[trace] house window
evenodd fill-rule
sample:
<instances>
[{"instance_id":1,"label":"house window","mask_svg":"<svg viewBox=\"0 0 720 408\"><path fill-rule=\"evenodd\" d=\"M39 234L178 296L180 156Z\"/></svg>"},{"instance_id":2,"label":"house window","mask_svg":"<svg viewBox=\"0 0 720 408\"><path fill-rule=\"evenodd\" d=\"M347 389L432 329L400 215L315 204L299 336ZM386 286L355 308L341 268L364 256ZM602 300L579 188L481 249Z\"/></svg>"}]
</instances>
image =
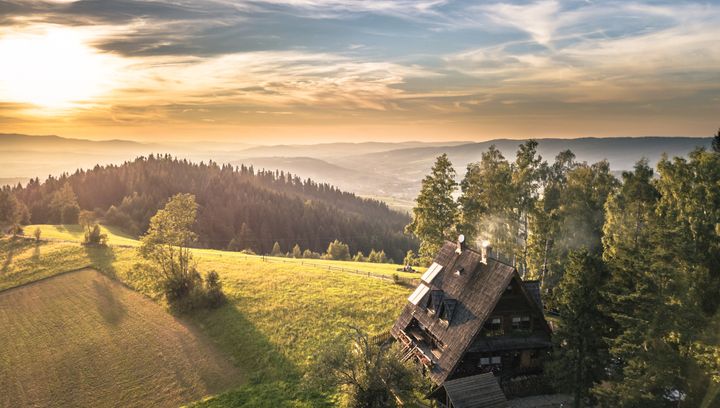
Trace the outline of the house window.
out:
<instances>
[{"instance_id":1,"label":"house window","mask_svg":"<svg viewBox=\"0 0 720 408\"><path fill-rule=\"evenodd\" d=\"M512 318L512 327L514 331L526 331L530 330L531 326L530 316L524 315L526 316L516 316Z\"/></svg>"},{"instance_id":2,"label":"house window","mask_svg":"<svg viewBox=\"0 0 720 408\"><path fill-rule=\"evenodd\" d=\"M485 334L489 336L503 335L502 318L498 317L492 317L485 321L484 328Z\"/></svg>"},{"instance_id":3,"label":"house window","mask_svg":"<svg viewBox=\"0 0 720 408\"><path fill-rule=\"evenodd\" d=\"M479 362L479 366L481 367L486 366L497 366L501 365L502 361L500 356L494 356L490 357L481 357Z\"/></svg>"}]
</instances>

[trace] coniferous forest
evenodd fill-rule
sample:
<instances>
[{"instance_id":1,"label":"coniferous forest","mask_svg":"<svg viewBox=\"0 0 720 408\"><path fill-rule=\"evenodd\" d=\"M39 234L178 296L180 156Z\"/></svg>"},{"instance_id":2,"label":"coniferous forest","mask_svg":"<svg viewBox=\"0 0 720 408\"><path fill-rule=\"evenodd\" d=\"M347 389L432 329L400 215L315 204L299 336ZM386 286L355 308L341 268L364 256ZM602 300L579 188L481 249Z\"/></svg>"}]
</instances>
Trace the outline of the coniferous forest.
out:
<instances>
[{"instance_id":1,"label":"coniferous forest","mask_svg":"<svg viewBox=\"0 0 720 408\"><path fill-rule=\"evenodd\" d=\"M401 261L408 250L415 248L415 241L403 233L403 226L409 222L408 216L392 210L385 204L375 200L361 198L326 184L319 183L280 171L256 170L252 167L220 165L213 162L197 164L167 156L149 155L121 165L97 166L89 171L79 170L72 175L52 176L42 183L39 179L32 180L25 186L19 185L5 192L14 195L19 203L21 222L63 224L77 223L81 211L92 211L97 219L122 228L135 236L147 231L150 218L176 193L194 193L199 206L195 229L198 235L197 247L238 250L250 249L258 253L270 253L276 241L283 253L290 252L296 244L303 249L323 253L330 242L337 239L349 245L351 251L369 253L374 249L385 251L390 258Z\"/></svg>"},{"instance_id":2,"label":"coniferous forest","mask_svg":"<svg viewBox=\"0 0 720 408\"><path fill-rule=\"evenodd\" d=\"M452 239L461 232L477 243L487 239L496 249L496 256L516 266L525 278L540 280L545 304L557 319L554 336L555 354L548 369L556 388L574 395L578 406L629 407L710 407L717 398L720 367L719 328L720 290L720 131L715 137L712 150L697 149L686 157L662 158L654 169L645 159L639 159L633 169L615 177L606 161L591 164L576 161L572 151L561 152L550 164L537 154L537 142L530 140L520 145L514 160L509 160L492 147L475 163L471 163L459 183L448 157L442 154L423 183L409 230L421 239L420 256L426 259L435 252L444 239Z\"/></svg>"}]
</instances>

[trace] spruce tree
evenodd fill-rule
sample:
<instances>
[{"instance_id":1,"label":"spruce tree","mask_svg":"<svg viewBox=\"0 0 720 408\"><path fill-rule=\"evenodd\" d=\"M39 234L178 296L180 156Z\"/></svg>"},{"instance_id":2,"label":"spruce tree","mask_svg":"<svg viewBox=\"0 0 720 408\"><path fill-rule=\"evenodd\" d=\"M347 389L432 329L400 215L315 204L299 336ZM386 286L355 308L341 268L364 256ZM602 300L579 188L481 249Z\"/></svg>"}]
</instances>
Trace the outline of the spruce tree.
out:
<instances>
[{"instance_id":1,"label":"spruce tree","mask_svg":"<svg viewBox=\"0 0 720 408\"><path fill-rule=\"evenodd\" d=\"M447 155L443 154L437 158L430 174L423 179L420 193L416 200L416 205L413 209L413 220L406 228L406 232L412 233L421 240L419 254L426 261L432 258L441 247L445 239L454 239L455 228L458 218L458 206L453 197L458 184L455 180L455 171Z\"/></svg>"},{"instance_id":2,"label":"spruce tree","mask_svg":"<svg viewBox=\"0 0 720 408\"><path fill-rule=\"evenodd\" d=\"M578 408L590 405L594 402L589 391L603 379L606 365L608 361L606 344L604 338L608 329L607 319L601 309L602 301L601 290L608 275L600 258L584 249L570 253L567 267L558 288L556 304L562 320L554 336L555 349L553 362L548 367L551 377L559 389L572 394L575 402L574 407Z\"/></svg>"},{"instance_id":3,"label":"spruce tree","mask_svg":"<svg viewBox=\"0 0 720 408\"><path fill-rule=\"evenodd\" d=\"M283 256L283 253L279 243L276 241L273 245L270 255L273 256Z\"/></svg>"},{"instance_id":4,"label":"spruce tree","mask_svg":"<svg viewBox=\"0 0 720 408\"><path fill-rule=\"evenodd\" d=\"M623 173L623 187L607 202L606 211L605 235L603 239L604 254L611 276L603 294L607 302L607 312L613 321L612 331L608 337L612 364L608 367L609 379L593 390L603 406L632 407L665 407L673 400L678 401L682 398L687 406L697 406L699 393L696 382L689 379L699 370L689 352L703 325L697 297L691 291L693 279L683 262L684 254L695 244L678 233L682 226L659 212L664 194L656 189L657 182L653 180L653 173L645 161L639 161L634 171Z\"/></svg>"}]
</instances>

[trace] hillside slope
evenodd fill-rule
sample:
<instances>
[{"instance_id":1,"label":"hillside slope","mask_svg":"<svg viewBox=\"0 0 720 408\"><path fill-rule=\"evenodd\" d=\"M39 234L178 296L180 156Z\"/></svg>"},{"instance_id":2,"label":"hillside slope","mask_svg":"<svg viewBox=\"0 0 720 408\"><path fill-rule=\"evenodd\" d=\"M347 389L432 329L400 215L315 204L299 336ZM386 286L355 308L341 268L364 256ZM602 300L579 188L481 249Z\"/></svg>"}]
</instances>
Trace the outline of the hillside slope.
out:
<instances>
[{"instance_id":1,"label":"hillside slope","mask_svg":"<svg viewBox=\"0 0 720 408\"><path fill-rule=\"evenodd\" d=\"M229 302L218 309L199 311L189 316L190 324L222 351L226 360L234 365L248 382L239 387L203 402L199 406L226 407L332 407L332 391L302 382L304 375L312 371L317 357L329 343L338 341L337 336L351 325L361 327L373 334L387 331L404 305L411 289L388 281L327 268L331 261L311 261L324 264L319 267L299 260L289 263L269 262L261 257L232 252L199 249L193 251L201 272L217 271ZM75 242L42 242L38 244L26 239L0 239L0 289L17 286L73 269L89 265L162 303L153 286L139 270L144 264L133 248L114 246L103 248L84 247ZM76 310L77 318L84 320L97 314L95 305L88 305L82 310ZM70 365L81 353L57 357L61 363ZM363 265L357 267L391 268L390 265ZM52 324L52 313L47 315L48 325ZM84 354L92 355L93 350L85 349ZM54 227L42 226L45 233ZM63 237L74 239L71 232ZM44 353L38 360L45 361Z\"/></svg>"},{"instance_id":2,"label":"hillside slope","mask_svg":"<svg viewBox=\"0 0 720 408\"><path fill-rule=\"evenodd\" d=\"M169 315L158 305L94 270L86 269L0 292L0 380L0 407L34 406L153 407L175 407L239 385L243 378L239 370L211 345L208 339L192 327Z\"/></svg>"}]
</instances>

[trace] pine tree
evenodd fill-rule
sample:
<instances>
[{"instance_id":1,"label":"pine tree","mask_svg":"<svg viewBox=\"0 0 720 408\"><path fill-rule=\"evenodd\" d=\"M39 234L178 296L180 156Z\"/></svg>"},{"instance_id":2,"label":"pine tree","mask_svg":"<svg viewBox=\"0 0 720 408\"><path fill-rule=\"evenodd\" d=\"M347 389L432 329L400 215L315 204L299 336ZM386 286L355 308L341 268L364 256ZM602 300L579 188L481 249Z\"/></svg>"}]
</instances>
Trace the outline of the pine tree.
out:
<instances>
[{"instance_id":1,"label":"pine tree","mask_svg":"<svg viewBox=\"0 0 720 408\"><path fill-rule=\"evenodd\" d=\"M442 245L445 239L452 238L458 218L458 206L453 197L458 184L455 180L455 171L447 155L443 154L437 158L430 174L423 179L420 193L416 201L416 205L413 209L413 220L406 228L406 232L412 233L420 239L420 256L428 260L432 258Z\"/></svg>"},{"instance_id":2,"label":"pine tree","mask_svg":"<svg viewBox=\"0 0 720 408\"><path fill-rule=\"evenodd\" d=\"M613 364L608 367L609 379L593 390L603 406L632 407L666 407L671 399L679 400L681 395L688 407L699 403L697 387L690 378L698 369L688 352L699 334L697 328L703 326L698 299L691 291L692 279L684 264L683 253L693 246L692 240L685 240L678 232L679 225L658 211L664 194L656 188L657 182L653 181L653 173L644 160L635 165L635 171L623 173L624 186L608 201L603 241L605 260L612 275L603 292L607 306L607 314L613 319L613 329L609 338L609 350Z\"/></svg>"},{"instance_id":3,"label":"pine tree","mask_svg":"<svg viewBox=\"0 0 720 408\"><path fill-rule=\"evenodd\" d=\"M558 288L556 304L561 317L561 323L554 335L555 350L553 362L548 367L551 377L559 389L573 394L576 408L593 404L589 390L603 379L606 365L608 361L607 348L604 338L608 330L607 318L601 310L602 303L601 290L608 276L601 259L585 250L570 252L567 268Z\"/></svg>"},{"instance_id":4,"label":"pine tree","mask_svg":"<svg viewBox=\"0 0 720 408\"><path fill-rule=\"evenodd\" d=\"M362 252L362 251L358 251L354 257L353 256L353 261L358 262L364 262L367 260Z\"/></svg>"},{"instance_id":5,"label":"pine tree","mask_svg":"<svg viewBox=\"0 0 720 408\"><path fill-rule=\"evenodd\" d=\"M292 257L295 258L302 258L302 252L300 247L299 244L297 244L293 247L292 252Z\"/></svg>"},{"instance_id":6,"label":"pine tree","mask_svg":"<svg viewBox=\"0 0 720 408\"><path fill-rule=\"evenodd\" d=\"M283 253L279 243L276 241L273 245L270 255L273 256L283 256Z\"/></svg>"}]
</instances>

